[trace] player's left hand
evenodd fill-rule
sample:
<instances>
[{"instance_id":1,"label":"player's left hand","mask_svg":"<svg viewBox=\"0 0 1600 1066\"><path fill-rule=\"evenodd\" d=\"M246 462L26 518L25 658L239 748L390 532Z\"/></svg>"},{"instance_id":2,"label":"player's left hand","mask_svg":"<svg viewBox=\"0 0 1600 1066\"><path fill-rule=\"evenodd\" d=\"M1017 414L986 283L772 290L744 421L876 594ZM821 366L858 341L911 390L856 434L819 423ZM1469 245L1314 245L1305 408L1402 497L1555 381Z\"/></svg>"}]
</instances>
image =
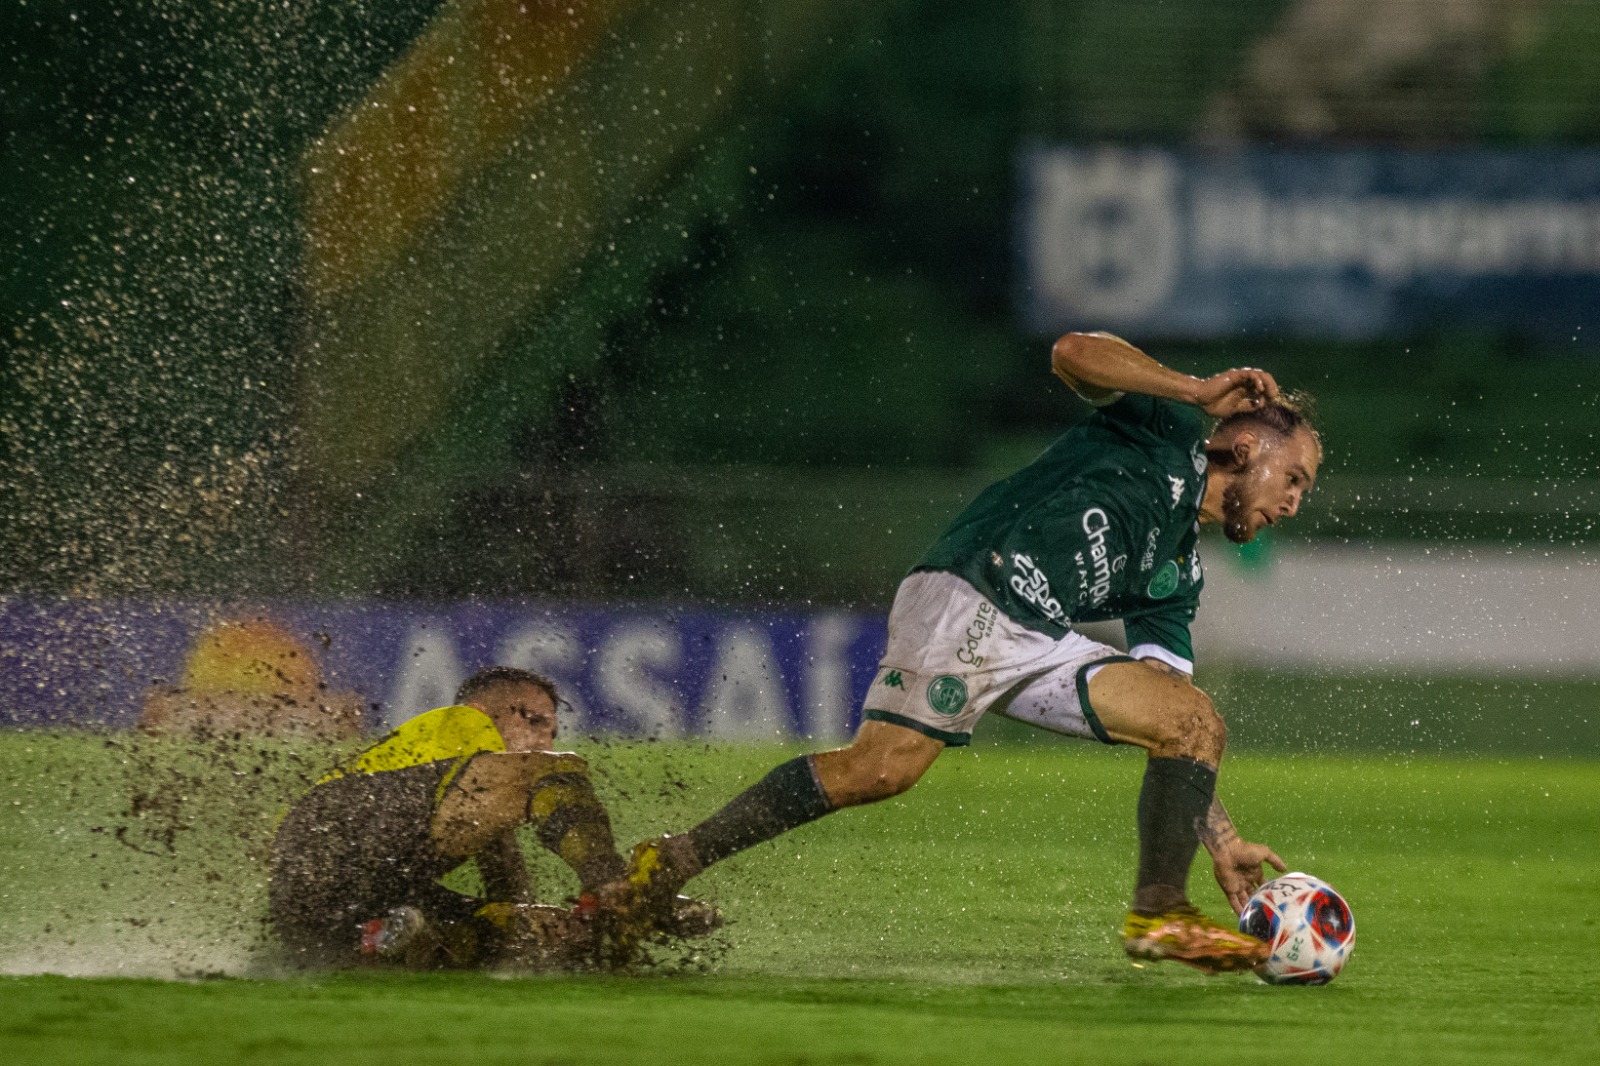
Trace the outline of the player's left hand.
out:
<instances>
[{"instance_id":1,"label":"player's left hand","mask_svg":"<svg viewBox=\"0 0 1600 1066\"><path fill-rule=\"evenodd\" d=\"M1287 872L1287 864L1267 846L1236 838L1213 854L1215 876L1235 914L1241 913L1250 897L1263 882L1262 863L1269 864L1280 873Z\"/></svg>"}]
</instances>

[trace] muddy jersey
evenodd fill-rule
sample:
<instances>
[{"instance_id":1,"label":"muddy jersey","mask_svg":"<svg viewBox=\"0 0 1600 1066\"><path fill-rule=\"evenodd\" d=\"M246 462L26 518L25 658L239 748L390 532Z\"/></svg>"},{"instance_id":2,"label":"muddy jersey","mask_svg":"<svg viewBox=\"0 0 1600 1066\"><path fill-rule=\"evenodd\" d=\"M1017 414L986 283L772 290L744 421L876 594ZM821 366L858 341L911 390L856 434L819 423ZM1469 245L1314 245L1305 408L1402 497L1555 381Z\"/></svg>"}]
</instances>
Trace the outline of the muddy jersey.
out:
<instances>
[{"instance_id":1,"label":"muddy jersey","mask_svg":"<svg viewBox=\"0 0 1600 1066\"><path fill-rule=\"evenodd\" d=\"M1205 487L1204 416L1197 408L1160 398L1128 393L1068 430L1028 467L985 490L943 533L914 569L950 571L970 582L1016 622L1059 638L1076 622L1122 619L1133 654L1150 654L1192 671L1193 653L1189 631L1204 578L1196 549L1199 505Z\"/></svg>"},{"instance_id":2,"label":"muddy jersey","mask_svg":"<svg viewBox=\"0 0 1600 1066\"><path fill-rule=\"evenodd\" d=\"M487 714L471 706L449 706L415 716L324 777L287 812L274 837L269 885L269 917L279 936L296 958L309 962L347 957L358 939L359 924L404 903L419 907L431 918L465 922L484 900L446 890L437 879L464 862L460 857L441 854L432 839L432 819L448 787L476 754L506 751L503 739Z\"/></svg>"},{"instance_id":3,"label":"muddy jersey","mask_svg":"<svg viewBox=\"0 0 1600 1066\"><path fill-rule=\"evenodd\" d=\"M485 752L500 753L506 750L504 741L489 716L474 706L455 705L435 709L411 718L349 761L327 774L320 783L355 774L376 775L436 762L447 762L451 765L439 784L439 795L474 755Z\"/></svg>"}]
</instances>

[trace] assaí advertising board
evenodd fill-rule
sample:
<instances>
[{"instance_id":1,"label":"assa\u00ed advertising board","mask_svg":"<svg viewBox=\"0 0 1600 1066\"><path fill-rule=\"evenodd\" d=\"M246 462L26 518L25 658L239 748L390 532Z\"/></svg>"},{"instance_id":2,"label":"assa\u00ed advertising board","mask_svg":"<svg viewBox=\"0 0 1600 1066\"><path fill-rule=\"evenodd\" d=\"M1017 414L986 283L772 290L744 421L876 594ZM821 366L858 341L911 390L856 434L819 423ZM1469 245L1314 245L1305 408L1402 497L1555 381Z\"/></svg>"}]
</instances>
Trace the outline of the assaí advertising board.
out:
<instances>
[{"instance_id":1,"label":"assa\u00ed advertising board","mask_svg":"<svg viewBox=\"0 0 1600 1066\"><path fill-rule=\"evenodd\" d=\"M439 604L371 603L222 605L161 601L96 602L0 599L0 725L124 728L136 723L152 692L186 689L305 692L360 702L364 727L379 730L429 708L450 704L456 686L474 670L497 664L536 670L554 680L564 696L562 729L667 738L688 735L733 740L846 738L859 720L858 706L884 648L887 622L880 616L839 612L739 612L697 608L628 608L512 602Z\"/></svg>"}]
</instances>

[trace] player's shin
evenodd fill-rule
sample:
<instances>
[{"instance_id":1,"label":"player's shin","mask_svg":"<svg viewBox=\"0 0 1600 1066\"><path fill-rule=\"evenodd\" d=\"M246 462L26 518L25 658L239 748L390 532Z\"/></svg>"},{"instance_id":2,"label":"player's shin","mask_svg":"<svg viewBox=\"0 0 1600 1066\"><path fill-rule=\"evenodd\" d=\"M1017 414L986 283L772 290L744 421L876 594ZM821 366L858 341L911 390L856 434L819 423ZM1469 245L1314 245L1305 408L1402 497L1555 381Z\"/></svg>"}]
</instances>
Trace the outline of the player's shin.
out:
<instances>
[{"instance_id":1,"label":"player's shin","mask_svg":"<svg viewBox=\"0 0 1600 1066\"><path fill-rule=\"evenodd\" d=\"M637 935L637 922L641 920L658 928L682 919L684 901L677 894L680 888L708 865L828 814L833 808L816 775L812 758L806 755L783 763L689 832L640 842L634 849L627 871L627 889L632 901L623 909L628 916L627 939ZM721 921L713 911L711 928Z\"/></svg>"},{"instance_id":2,"label":"player's shin","mask_svg":"<svg viewBox=\"0 0 1600 1066\"><path fill-rule=\"evenodd\" d=\"M623 876L627 864L617 851L608 814L598 798L586 773L570 769L557 769L533 781L528 807L528 818L541 845L557 855L578 874L582 888L586 891Z\"/></svg>"},{"instance_id":3,"label":"player's shin","mask_svg":"<svg viewBox=\"0 0 1600 1066\"><path fill-rule=\"evenodd\" d=\"M696 864L701 868L819 818L834 809L816 775L813 757L808 755L783 763L686 834L694 853Z\"/></svg>"},{"instance_id":4,"label":"player's shin","mask_svg":"<svg viewBox=\"0 0 1600 1066\"><path fill-rule=\"evenodd\" d=\"M1197 826L1211 806L1217 775L1216 768L1185 758L1152 757L1148 760L1138 805L1139 863L1133 910L1154 915L1187 903L1186 887L1189 870L1200 842Z\"/></svg>"}]
</instances>

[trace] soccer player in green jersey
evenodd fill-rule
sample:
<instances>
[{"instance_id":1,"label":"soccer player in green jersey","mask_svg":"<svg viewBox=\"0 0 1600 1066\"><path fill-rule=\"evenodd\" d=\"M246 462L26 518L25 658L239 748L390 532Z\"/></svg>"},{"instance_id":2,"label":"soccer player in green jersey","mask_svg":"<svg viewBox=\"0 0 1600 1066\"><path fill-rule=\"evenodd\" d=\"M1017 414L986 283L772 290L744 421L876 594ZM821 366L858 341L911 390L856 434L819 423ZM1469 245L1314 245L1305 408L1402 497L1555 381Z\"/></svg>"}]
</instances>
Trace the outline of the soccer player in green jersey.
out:
<instances>
[{"instance_id":1,"label":"soccer player in green jersey","mask_svg":"<svg viewBox=\"0 0 1600 1066\"><path fill-rule=\"evenodd\" d=\"M890 611L888 648L864 703L864 720L851 746L788 761L690 831L643 842L633 850L626 881L601 890L645 924L687 880L715 861L839 809L885 799L909 790L945 748L967 744L975 722L990 710L1062 734L1146 748L1148 759L1137 810L1139 851L1134 893L1122 933L1126 952L1137 959L1177 959L1211 973L1247 969L1266 959L1266 944L1203 916L1187 899L1188 868L1201 842L1210 852L1218 882L1236 913L1262 881L1262 864L1286 868L1268 847L1241 839L1214 791L1226 730L1210 699L1194 685L1190 627L1204 579L1196 546L1200 523L1220 524L1230 541L1248 543L1262 528L1294 515L1317 474L1322 444L1299 403L1262 370L1234 369L1202 380L1168 369L1118 337L1097 333L1064 335L1053 347L1052 370L1096 409L1025 469L987 489L949 526L900 586ZM1127 655L1074 631L1075 622L1122 619L1130 647Z\"/></svg>"}]
</instances>

